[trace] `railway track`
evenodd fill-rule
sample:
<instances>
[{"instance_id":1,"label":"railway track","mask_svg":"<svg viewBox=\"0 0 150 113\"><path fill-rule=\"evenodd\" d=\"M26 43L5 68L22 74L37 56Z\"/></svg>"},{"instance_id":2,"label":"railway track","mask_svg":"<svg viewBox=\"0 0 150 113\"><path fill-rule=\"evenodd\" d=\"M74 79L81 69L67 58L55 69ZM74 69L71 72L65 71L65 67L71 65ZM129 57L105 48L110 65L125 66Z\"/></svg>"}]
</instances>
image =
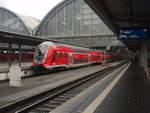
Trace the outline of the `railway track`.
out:
<instances>
[{"instance_id":1,"label":"railway track","mask_svg":"<svg viewBox=\"0 0 150 113\"><path fill-rule=\"evenodd\" d=\"M123 63L116 66L113 66L109 68L91 75L88 76L80 79L81 80L77 80L65 85L59 87L45 92L30 98L19 102L7 107L3 109L0 109L0 113L48 113L56 108L67 101L68 100L72 98L81 92L95 83L101 79L106 76L113 71L118 68L122 65L125 63Z\"/></svg>"}]
</instances>

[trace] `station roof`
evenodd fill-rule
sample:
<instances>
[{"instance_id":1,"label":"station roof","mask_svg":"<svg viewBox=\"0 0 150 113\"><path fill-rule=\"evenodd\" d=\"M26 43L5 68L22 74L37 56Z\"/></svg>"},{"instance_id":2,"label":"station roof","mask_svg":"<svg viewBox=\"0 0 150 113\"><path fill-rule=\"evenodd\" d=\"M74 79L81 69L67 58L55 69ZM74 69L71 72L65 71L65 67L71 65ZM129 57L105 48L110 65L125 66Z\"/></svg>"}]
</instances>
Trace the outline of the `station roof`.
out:
<instances>
[{"instance_id":1,"label":"station roof","mask_svg":"<svg viewBox=\"0 0 150 113\"><path fill-rule=\"evenodd\" d=\"M24 15L16 14L19 15L17 16L21 18L20 19L24 22L26 26L32 30L39 25L40 22L41 21L33 17Z\"/></svg>"},{"instance_id":2,"label":"station roof","mask_svg":"<svg viewBox=\"0 0 150 113\"><path fill-rule=\"evenodd\" d=\"M21 15L13 12L8 9L4 8L5 7L0 7L0 11L1 17L0 15L1 19L0 17L1 23L2 24L1 27L4 28L5 28L4 31L7 30L5 31L10 31L6 29L12 29L10 30L13 31L15 33L21 33L25 35L32 35L32 31L37 27L40 22L41 21L33 17L29 16ZM22 29L27 32L25 32L25 33L17 30L20 29L18 30ZM18 24L19 22L19 26Z\"/></svg>"},{"instance_id":3,"label":"station roof","mask_svg":"<svg viewBox=\"0 0 150 113\"><path fill-rule=\"evenodd\" d=\"M90 7L97 13L111 30L116 34L117 34L117 29L122 28L140 27L146 27L149 25L150 21L150 5L149 7L150 1L148 0L85 0ZM141 47L136 45L140 45L141 41L134 40L130 41L132 40L128 41L123 41L128 47L133 48L138 48Z\"/></svg>"},{"instance_id":4,"label":"station roof","mask_svg":"<svg viewBox=\"0 0 150 113\"><path fill-rule=\"evenodd\" d=\"M101 17L102 17L103 21L110 27L113 32L117 33L117 29L119 28L130 27L144 27L148 25L150 21L150 6L149 8L150 1L148 0L85 0L96 13Z\"/></svg>"}]
</instances>

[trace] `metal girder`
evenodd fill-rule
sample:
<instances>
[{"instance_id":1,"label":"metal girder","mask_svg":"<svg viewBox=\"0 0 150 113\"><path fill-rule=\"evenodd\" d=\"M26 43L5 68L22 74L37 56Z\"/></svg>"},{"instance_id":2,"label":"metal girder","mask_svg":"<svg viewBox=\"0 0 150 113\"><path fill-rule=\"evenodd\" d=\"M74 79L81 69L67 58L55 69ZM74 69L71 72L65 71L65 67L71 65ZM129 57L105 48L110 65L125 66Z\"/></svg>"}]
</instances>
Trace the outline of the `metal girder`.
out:
<instances>
[{"instance_id":1,"label":"metal girder","mask_svg":"<svg viewBox=\"0 0 150 113\"><path fill-rule=\"evenodd\" d=\"M67 43L63 42L62 42L58 40L51 40L43 38L35 37L25 35L10 33L2 31L0 31L0 42L2 43L6 43L19 44L23 45L36 46L44 41L49 41L59 43L68 44L78 46L80 45L71 44L66 42Z\"/></svg>"},{"instance_id":2,"label":"metal girder","mask_svg":"<svg viewBox=\"0 0 150 113\"><path fill-rule=\"evenodd\" d=\"M34 52L36 50L34 49L23 49L22 47L22 51L25 52ZM0 51L7 51L8 49L8 47L0 47ZM19 48L11 48L11 51L19 51Z\"/></svg>"},{"instance_id":3,"label":"metal girder","mask_svg":"<svg viewBox=\"0 0 150 113\"><path fill-rule=\"evenodd\" d=\"M0 41L4 43L11 43L15 44L28 45L36 46L37 45L44 41L46 41L46 39L36 38L38 37L33 37L25 35L10 33L2 31L0 31Z\"/></svg>"},{"instance_id":4,"label":"metal girder","mask_svg":"<svg viewBox=\"0 0 150 113\"><path fill-rule=\"evenodd\" d=\"M96 36L79 36L75 37L77 36L71 37L60 37L54 38L52 39L58 41L56 40L58 40L62 42L66 42L67 43L76 45L81 46L93 48L94 47L102 47L102 48L107 46L110 45L111 45L111 43L117 40L116 36L114 35L98 35ZM51 39L53 38L49 38Z\"/></svg>"}]
</instances>

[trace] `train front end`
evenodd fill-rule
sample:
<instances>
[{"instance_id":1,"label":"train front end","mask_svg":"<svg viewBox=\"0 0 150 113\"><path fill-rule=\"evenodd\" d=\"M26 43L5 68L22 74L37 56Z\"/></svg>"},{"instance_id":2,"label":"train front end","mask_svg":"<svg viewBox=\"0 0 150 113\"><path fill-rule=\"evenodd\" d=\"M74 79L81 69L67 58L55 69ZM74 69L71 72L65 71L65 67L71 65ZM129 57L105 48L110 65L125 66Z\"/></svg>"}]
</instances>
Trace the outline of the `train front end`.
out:
<instances>
[{"instance_id":1,"label":"train front end","mask_svg":"<svg viewBox=\"0 0 150 113\"><path fill-rule=\"evenodd\" d=\"M34 59L33 63L32 68L34 71L35 72L37 72L45 70L45 62L46 64L45 60L48 52L49 46L46 44L43 43L41 44L37 47L35 52Z\"/></svg>"}]
</instances>

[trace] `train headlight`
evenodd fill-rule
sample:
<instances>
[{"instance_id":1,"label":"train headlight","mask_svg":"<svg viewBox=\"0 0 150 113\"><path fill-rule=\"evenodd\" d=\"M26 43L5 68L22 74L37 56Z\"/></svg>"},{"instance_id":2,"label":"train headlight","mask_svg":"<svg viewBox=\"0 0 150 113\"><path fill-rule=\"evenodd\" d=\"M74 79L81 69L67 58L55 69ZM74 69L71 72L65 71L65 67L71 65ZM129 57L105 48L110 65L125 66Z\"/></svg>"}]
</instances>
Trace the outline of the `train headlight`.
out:
<instances>
[{"instance_id":1,"label":"train headlight","mask_svg":"<svg viewBox=\"0 0 150 113\"><path fill-rule=\"evenodd\" d=\"M34 62L37 62L37 59L35 59Z\"/></svg>"},{"instance_id":2,"label":"train headlight","mask_svg":"<svg viewBox=\"0 0 150 113\"><path fill-rule=\"evenodd\" d=\"M42 60L42 63L44 63L44 60Z\"/></svg>"}]
</instances>

